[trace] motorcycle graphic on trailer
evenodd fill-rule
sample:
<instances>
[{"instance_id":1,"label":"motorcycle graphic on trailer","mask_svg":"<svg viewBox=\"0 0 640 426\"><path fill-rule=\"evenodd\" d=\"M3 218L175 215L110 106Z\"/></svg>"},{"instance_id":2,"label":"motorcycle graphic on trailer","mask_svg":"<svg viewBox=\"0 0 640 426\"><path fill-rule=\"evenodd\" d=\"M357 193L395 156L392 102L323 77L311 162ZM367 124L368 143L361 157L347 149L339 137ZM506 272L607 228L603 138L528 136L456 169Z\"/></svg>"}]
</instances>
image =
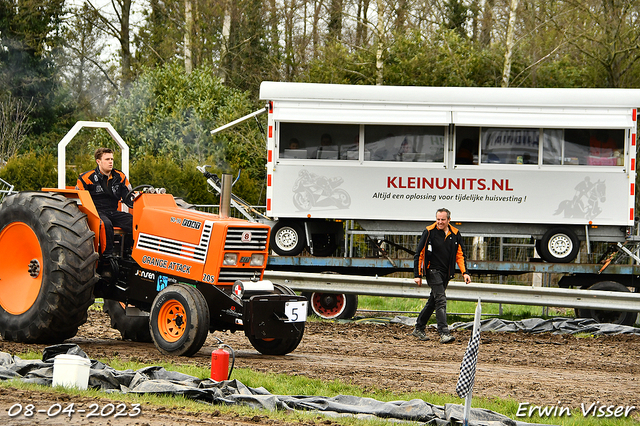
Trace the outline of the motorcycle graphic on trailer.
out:
<instances>
[{"instance_id":1,"label":"motorcycle graphic on trailer","mask_svg":"<svg viewBox=\"0 0 640 426\"><path fill-rule=\"evenodd\" d=\"M293 189L293 202L296 208L302 211L307 211L315 207L319 207L334 206L340 209L345 209L349 207L351 203L351 198L348 192L341 188L338 188L344 181L342 177L334 177L330 178L312 173L306 170L300 170L298 178L294 184Z\"/></svg>"}]
</instances>

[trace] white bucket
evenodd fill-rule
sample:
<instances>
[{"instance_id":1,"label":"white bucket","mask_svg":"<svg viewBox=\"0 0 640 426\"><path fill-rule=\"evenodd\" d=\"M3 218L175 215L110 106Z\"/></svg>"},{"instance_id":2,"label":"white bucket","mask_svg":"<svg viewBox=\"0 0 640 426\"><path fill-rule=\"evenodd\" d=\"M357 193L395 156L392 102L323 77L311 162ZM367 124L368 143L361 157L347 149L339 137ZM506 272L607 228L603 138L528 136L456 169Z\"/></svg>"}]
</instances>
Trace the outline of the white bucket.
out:
<instances>
[{"instance_id":1,"label":"white bucket","mask_svg":"<svg viewBox=\"0 0 640 426\"><path fill-rule=\"evenodd\" d=\"M53 381L52 386L74 387L81 390L86 390L88 386L89 373L91 364L90 360L76 355L68 355L58 355L54 358L53 375Z\"/></svg>"}]
</instances>

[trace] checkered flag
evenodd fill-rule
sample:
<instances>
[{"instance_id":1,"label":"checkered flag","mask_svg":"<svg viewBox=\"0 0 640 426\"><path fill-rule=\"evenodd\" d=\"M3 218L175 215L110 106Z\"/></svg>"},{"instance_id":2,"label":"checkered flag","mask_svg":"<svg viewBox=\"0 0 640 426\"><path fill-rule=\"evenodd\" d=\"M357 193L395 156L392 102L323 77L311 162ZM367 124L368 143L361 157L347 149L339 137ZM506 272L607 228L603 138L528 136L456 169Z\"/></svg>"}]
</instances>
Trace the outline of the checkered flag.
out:
<instances>
[{"instance_id":1,"label":"checkered flag","mask_svg":"<svg viewBox=\"0 0 640 426\"><path fill-rule=\"evenodd\" d=\"M478 328L469 340L469 343L464 355L460 368L460 373L456 388L456 392L460 398L465 398L472 389L474 384L478 352L480 341L480 329Z\"/></svg>"}]
</instances>

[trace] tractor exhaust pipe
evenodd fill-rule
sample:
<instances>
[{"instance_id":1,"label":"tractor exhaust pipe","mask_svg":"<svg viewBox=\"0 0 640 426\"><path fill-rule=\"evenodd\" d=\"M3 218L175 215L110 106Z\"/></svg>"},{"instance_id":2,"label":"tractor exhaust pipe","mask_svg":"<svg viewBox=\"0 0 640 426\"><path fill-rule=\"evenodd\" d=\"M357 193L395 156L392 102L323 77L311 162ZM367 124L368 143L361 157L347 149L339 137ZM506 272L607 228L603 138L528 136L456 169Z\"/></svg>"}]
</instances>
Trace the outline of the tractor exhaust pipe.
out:
<instances>
[{"instance_id":1,"label":"tractor exhaust pipe","mask_svg":"<svg viewBox=\"0 0 640 426\"><path fill-rule=\"evenodd\" d=\"M230 212L232 181L233 177L229 174L222 174L220 198L220 202L219 217L226 218L230 217Z\"/></svg>"}]
</instances>

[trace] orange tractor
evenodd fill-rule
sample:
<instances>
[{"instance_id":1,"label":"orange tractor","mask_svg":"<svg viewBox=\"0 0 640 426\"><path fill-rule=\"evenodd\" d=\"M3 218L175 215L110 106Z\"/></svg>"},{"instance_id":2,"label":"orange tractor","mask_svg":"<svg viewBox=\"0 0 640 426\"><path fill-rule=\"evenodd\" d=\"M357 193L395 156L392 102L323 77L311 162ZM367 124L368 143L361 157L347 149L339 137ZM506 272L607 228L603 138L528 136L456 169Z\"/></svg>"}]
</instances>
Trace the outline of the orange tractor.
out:
<instances>
[{"instance_id":1,"label":"orange tractor","mask_svg":"<svg viewBox=\"0 0 640 426\"><path fill-rule=\"evenodd\" d=\"M206 213L179 206L173 196L143 185L133 189L124 200L133 215L133 246L126 242L132 239L116 235L116 257L102 258L99 254L100 221L89 192L71 189L45 189L41 192L20 192L7 195L0 205L0 334L7 341L56 343L75 336L79 326L86 322L88 309L94 302L94 297L103 298L113 326L127 339L152 342L164 354L191 356L201 348L210 331L243 331L255 349L264 354L280 355L289 353L297 347L303 336L308 302L288 288L262 279L268 256L269 226L244 220Z\"/></svg>"}]
</instances>

